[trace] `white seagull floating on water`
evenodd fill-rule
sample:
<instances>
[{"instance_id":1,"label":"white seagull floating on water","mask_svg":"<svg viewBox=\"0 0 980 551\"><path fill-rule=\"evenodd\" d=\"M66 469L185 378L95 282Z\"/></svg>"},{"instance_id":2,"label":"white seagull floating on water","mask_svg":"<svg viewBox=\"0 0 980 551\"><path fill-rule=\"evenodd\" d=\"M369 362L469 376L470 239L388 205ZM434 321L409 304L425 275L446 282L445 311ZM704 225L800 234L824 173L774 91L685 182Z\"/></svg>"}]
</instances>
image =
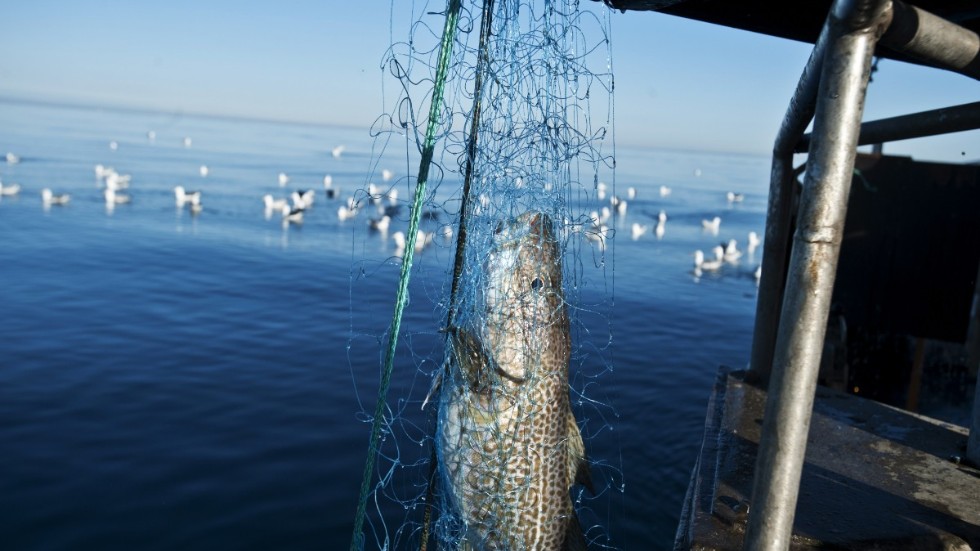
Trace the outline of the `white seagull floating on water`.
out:
<instances>
[{"instance_id":1,"label":"white seagull floating on water","mask_svg":"<svg viewBox=\"0 0 980 551\"><path fill-rule=\"evenodd\" d=\"M717 235L719 231L721 221L720 217L717 216L710 220L702 219L702 225L704 230L710 232L715 235Z\"/></svg>"},{"instance_id":2,"label":"white seagull floating on water","mask_svg":"<svg viewBox=\"0 0 980 551\"><path fill-rule=\"evenodd\" d=\"M385 233L388 231L390 224L390 217L386 215L380 218L374 219L370 219L368 222L369 227L373 230L383 233Z\"/></svg>"},{"instance_id":3,"label":"white seagull floating on water","mask_svg":"<svg viewBox=\"0 0 980 551\"><path fill-rule=\"evenodd\" d=\"M755 232L750 232L748 235L748 241L747 250L750 255L754 253L755 249L760 245L761 241L757 233Z\"/></svg>"},{"instance_id":4,"label":"white seagull floating on water","mask_svg":"<svg viewBox=\"0 0 980 551\"><path fill-rule=\"evenodd\" d=\"M636 191L635 187L629 187L627 190L627 198L630 200L634 200L636 196Z\"/></svg>"},{"instance_id":5,"label":"white seagull floating on water","mask_svg":"<svg viewBox=\"0 0 980 551\"><path fill-rule=\"evenodd\" d=\"M649 226L638 224L640 223L633 223L631 228L632 232L631 234L633 241L638 240L641 236L647 232Z\"/></svg>"},{"instance_id":6,"label":"white seagull floating on water","mask_svg":"<svg viewBox=\"0 0 980 551\"><path fill-rule=\"evenodd\" d=\"M55 194L48 188L44 188L41 192L42 201L45 206L54 205L66 205L70 200L70 194Z\"/></svg>"},{"instance_id":7,"label":"white seagull floating on water","mask_svg":"<svg viewBox=\"0 0 980 551\"><path fill-rule=\"evenodd\" d=\"M107 189L118 190L128 188L131 180L131 175L119 175L114 169L110 168L105 171L104 181Z\"/></svg>"},{"instance_id":8,"label":"white seagull floating on water","mask_svg":"<svg viewBox=\"0 0 980 551\"><path fill-rule=\"evenodd\" d=\"M284 205L281 210L283 222L284 226L290 223L301 223L303 220L304 213L303 209L295 208L291 209L288 205Z\"/></svg>"},{"instance_id":9,"label":"white seagull floating on water","mask_svg":"<svg viewBox=\"0 0 980 551\"><path fill-rule=\"evenodd\" d=\"M703 270L706 271L717 271L724 265L724 251L720 245L713 248L713 252L715 256L714 260L705 260L704 253L700 250L696 250L694 254L695 258L695 272L698 273Z\"/></svg>"},{"instance_id":10,"label":"white seagull floating on water","mask_svg":"<svg viewBox=\"0 0 980 551\"><path fill-rule=\"evenodd\" d=\"M345 205L338 208L338 220L343 221L355 217L357 213L357 209L352 209L349 205Z\"/></svg>"},{"instance_id":11,"label":"white seagull floating on water","mask_svg":"<svg viewBox=\"0 0 980 551\"><path fill-rule=\"evenodd\" d=\"M117 192L115 189L107 187L104 191L104 197L107 205L125 204L131 202L131 196Z\"/></svg>"},{"instance_id":12,"label":"white seagull floating on water","mask_svg":"<svg viewBox=\"0 0 980 551\"><path fill-rule=\"evenodd\" d=\"M660 196L662 197L666 197L670 195L672 191L673 190L669 187L665 185L661 185L659 189Z\"/></svg>"},{"instance_id":13,"label":"white seagull floating on water","mask_svg":"<svg viewBox=\"0 0 980 551\"><path fill-rule=\"evenodd\" d=\"M334 158L338 158L342 155L346 148L346 146L344 145L338 145L332 149L332 155Z\"/></svg>"},{"instance_id":14,"label":"white seagull floating on water","mask_svg":"<svg viewBox=\"0 0 980 551\"><path fill-rule=\"evenodd\" d=\"M17 195L21 190L21 186L17 183L5 185L0 181L0 196L4 196L8 197Z\"/></svg>"},{"instance_id":15,"label":"white seagull floating on water","mask_svg":"<svg viewBox=\"0 0 980 551\"><path fill-rule=\"evenodd\" d=\"M271 194L267 194L263 196L263 201L266 209L270 211L281 211L283 207L289 206L289 202L283 198L274 198Z\"/></svg>"},{"instance_id":16,"label":"white seagull floating on water","mask_svg":"<svg viewBox=\"0 0 980 551\"><path fill-rule=\"evenodd\" d=\"M199 169L199 172L202 177L207 177L209 173L209 167L206 165L201 165Z\"/></svg>"},{"instance_id":17,"label":"white seagull floating on water","mask_svg":"<svg viewBox=\"0 0 980 551\"><path fill-rule=\"evenodd\" d=\"M311 207L315 198L315 192L312 190L297 190L292 193L291 196L294 208L307 209Z\"/></svg>"},{"instance_id":18,"label":"white seagull floating on water","mask_svg":"<svg viewBox=\"0 0 980 551\"><path fill-rule=\"evenodd\" d=\"M742 255L742 252L737 249L737 243L735 239L731 239L728 243L723 246L723 256L725 261L733 263L737 261Z\"/></svg>"},{"instance_id":19,"label":"white seagull floating on water","mask_svg":"<svg viewBox=\"0 0 980 551\"><path fill-rule=\"evenodd\" d=\"M744 194L738 193L733 192L729 191L726 196L729 203L733 203L740 202L744 201Z\"/></svg>"},{"instance_id":20,"label":"white seagull floating on water","mask_svg":"<svg viewBox=\"0 0 980 551\"><path fill-rule=\"evenodd\" d=\"M382 176L383 181L388 181L392 179L394 175L392 171L387 169L383 169L381 174Z\"/></svg>"},{"instance_id":21,"label":"white seagull floating on water","mask_svg":"<svg viewBox=\"0 0 980 551\"><path fill-rule=\"evenodd\" d=\"M200 211L201 191L186 191L184 187L177 185L174 189L176 203L179 208L189 203L192 207L197 206Z\"/></svg>"},{"instance_id":22,"label":"white seagull floating on water","mask_svg":"<svg viewBox=\"0 0 980 551\"><path fill-rule=\"evenodd\" d=\"M6 160L7 164L16 164L20 162L20 157L12 152L7 152L6 155Z\"/></svg>"},{"instance_id":23,"label":"white seagull floating on water","mask_svg":"<svg viewBox=\"0 0 980 551\"><path fill-rule=\"evenodd\" d=\"M278 175L278 182L280 187L283 187L287 185L289 181L289 178L287 174L281 171Z\"/></svg>"},{"instance_id":24,"label":"white seagull floating on water","mask_svg":"<svg viewBox=\"0 0 980 551\"><path fill-rule=\"evenodd\" d=\"M327 199L336 199L339 195L340 191L339 188L334 188L332 185L333 180L331 175L325 175L323 181L325 192Z\"/></svg>"},{"instance_id":25,"label":"white seagull floating on water","mask_svg":"<svg viewBox=\"0 0 980 551\"><path fill-rule=\"evenodd\" d=\"M658 222L655 228L655 234L658 240L662 239L665 233L665 225L667 220L667 216L665 210L660 210L658 217Z\"/></svg>"}]
</instances>

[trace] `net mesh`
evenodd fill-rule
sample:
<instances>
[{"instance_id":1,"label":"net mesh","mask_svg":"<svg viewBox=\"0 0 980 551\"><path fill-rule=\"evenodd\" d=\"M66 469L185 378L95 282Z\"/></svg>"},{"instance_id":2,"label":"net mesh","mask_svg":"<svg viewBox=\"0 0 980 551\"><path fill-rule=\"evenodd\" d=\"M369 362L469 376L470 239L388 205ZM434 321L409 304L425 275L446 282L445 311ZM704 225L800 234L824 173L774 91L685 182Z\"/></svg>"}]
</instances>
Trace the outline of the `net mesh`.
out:
<instances>
[{"instance_id":1,"label":"net mesh","mask_svg":"<svg viewBox=\"0 0 980 551\"><path fill-rule=\"evenodd\" d=\"M591 548L613 546L602 518L611 514L610 498L623 490L622 475L611 454L591 449L600 434L612 431L615 412L602 390L602 377L610 372L608 313L611 303L612 232L599 212L606 189L603 180L613 178L613 87L608 11L595 4L566 1L500 0L460 4L443 100L437 108L436 147L429 174L417 247L441 247L437 262L412 268L426 272L426 280L413 287L427 298L428 330L405 331L394 369L410 379L386 402L370 494L365 537L356 547L413 549L435 542L438 548L513 549L554 547L554 538L581 537ZM395 3L392 4L392 44L384 58L385 90L395 89L388 112L375 123L376 158L404 138L408 157L421 156L433 99L447 7L428 3L413 4L409 37L397 41ZM361 193L361 203L388 190L372 188Z\"/></svg>"}]
</instances>

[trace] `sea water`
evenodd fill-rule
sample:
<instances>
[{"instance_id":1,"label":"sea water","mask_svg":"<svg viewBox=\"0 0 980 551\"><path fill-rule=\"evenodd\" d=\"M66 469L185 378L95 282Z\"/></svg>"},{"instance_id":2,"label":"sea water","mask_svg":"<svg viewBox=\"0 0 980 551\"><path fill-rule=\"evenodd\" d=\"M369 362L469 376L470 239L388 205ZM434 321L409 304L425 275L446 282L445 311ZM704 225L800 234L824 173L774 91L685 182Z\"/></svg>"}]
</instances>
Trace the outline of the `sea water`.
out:
<instances>
[{"instance_id":1,"label":"sea water","mask_svg":"<svg viewBox=\"0 0 980 551\"><path fill-rule=\"evenodd\" d=\"M22 185L18 196L0 198L0 539L8 549L345 549L350 538L399 268L392 232L405 230L418 153L408 136L395 135L379 145L365 128L332 127L0 101L0 151L18 154L20 163L0 165L0 182ZM596 542L624 549L670 549L690 472L699 449L706 404L718 365L746 366L757 291L754 275L762 249L714 272L693 275L693 253L735 238L744 251L748 231L762 235L769 164L767 158L728 154L620 148L609 193L637 192L624 214L608 221L614 231L604 252L590 246L577 249L582 267L574 293L576 356L573 362L573 396L600 495L581 498L580 513ZM442 355L440 330L453 242L440 236L418 255L388 403L401 462L417 465L427 457L431 414L419 409ZM398 533L398 525L420 521L426 481L422 467L395 474L380 493L367 541L371 549ZM343 222L336 214L346 197L354 196L373 209L362 190L370 183L396 187L402 207L387 234L369 231L366 212ZM264 213L262 195L284 197L297 188L317 189L317 199L301 224L283 224L279 213ZM97 163L131 175L130 203L107 208L93 168ZM175 204L174 186L203 191L199 214ZM72 195L68 205L43 207L40 189ZM447 176L432 198L450 203L457 183ZM342 198L328 201L321 181L329 173ZM701 219L722 218L718 236L702 230ZM662 240L653 233L661 209L669 216ZM431 232L453 223L444 216L425 222ZM637 240L630 236L634 221L649 227ZM730 203L726 192L744 193L744 202ZM289 184L280 188L278 173L288 174ZM395 175L383 183L381 168Z\"/></svg>"}]
</instances>

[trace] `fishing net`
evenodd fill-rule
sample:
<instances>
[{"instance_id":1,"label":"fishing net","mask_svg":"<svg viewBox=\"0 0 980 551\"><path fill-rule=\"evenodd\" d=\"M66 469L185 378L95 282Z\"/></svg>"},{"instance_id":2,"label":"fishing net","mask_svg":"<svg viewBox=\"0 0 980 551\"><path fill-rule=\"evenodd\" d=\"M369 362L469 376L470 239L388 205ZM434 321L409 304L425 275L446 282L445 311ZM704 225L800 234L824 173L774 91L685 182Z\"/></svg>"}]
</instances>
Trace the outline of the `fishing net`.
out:
<instances>
[{"instance_id":1,"label":"fishing net","mask_svg":"<svg viewBox=\"0 0 980 551\"><path fill-rule=\"evenodd\" d=\"M435 543L437 548L512 549L557 548L569 532L596 549L614 545L604 527L623 486L616 447L606 445L615 413L602 389L602 377L610 372L608 315L611 304L612 222L600 213L613 186L613 87L608 12L599 4L568 1L498 0L472 3L449 0L447 5L413 4L408 39L396 41L396 3L392 4L392 44L383 61L386 94L392 82L397 93L373 129L380 152L405 139L408 157L420 159L408 221L407 242L397 253L402 271L395 315L388 334L379 337L384 353L380 394L376 409L364 408L373 432L351 548L412 549ZM399 343L400 317L418 304L428 304L428 329L411 332ZM400 386L408 395L386 396L390 377L410 380ZM412 266L429 253L426 247L437 247L439 265ZM424 268L426 282L408 287L408 278Z\"/></svg>"}]
</instances>

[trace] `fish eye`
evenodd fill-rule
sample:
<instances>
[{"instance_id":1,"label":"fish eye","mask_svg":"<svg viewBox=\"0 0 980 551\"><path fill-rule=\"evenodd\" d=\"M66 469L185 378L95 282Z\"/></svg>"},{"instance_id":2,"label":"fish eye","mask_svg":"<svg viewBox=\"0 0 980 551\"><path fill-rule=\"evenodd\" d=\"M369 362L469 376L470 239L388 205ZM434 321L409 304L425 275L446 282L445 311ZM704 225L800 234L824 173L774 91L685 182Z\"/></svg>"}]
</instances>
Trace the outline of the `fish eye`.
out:
<instances>
[{"instance_id":1,"label":"fish eye","mask_svg":"<svg viewBox=\"0 0 980 551\"><path fill-rule=\"evenodd\" d=\"M537 277L532 280L531 285L531 289L535 291L540 290L543 286L544 284L541 278Z\"/></svg>"}]
</instances>

